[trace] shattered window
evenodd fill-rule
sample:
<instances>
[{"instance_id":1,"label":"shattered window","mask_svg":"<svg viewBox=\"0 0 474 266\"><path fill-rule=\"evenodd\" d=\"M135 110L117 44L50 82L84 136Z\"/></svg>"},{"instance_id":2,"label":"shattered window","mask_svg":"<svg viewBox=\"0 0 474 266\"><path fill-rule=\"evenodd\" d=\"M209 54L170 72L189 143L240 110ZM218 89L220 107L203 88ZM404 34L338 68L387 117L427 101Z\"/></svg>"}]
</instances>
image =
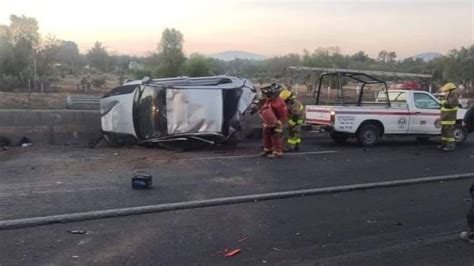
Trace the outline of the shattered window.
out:
<instances>
[{"instance_id":1,"label":"shattered window","mask_svg":"<svg viewBox=\"0 0 474 266\"><path fill-rule=\"evenodd\" d=\"M145 88L141 95L139 103L139 107L137 115L138 126L139 128L140 134L144 139L148 139L154 137L155 137L155 125L158 125L157 121L158 117L159 109L157 103L157 93L154 89L149 87L145 87Z\"/></svg>"}]
</instances>

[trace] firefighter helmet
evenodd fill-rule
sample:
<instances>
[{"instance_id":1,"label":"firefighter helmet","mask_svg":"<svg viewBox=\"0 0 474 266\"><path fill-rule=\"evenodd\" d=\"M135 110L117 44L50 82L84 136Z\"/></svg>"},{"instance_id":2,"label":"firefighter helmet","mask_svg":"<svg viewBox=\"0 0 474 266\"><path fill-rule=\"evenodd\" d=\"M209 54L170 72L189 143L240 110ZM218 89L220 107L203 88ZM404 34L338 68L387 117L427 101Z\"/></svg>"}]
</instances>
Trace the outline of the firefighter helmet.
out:
<instances>
[{"instance_id":1,"label":"firefighter helmet","mask_svg":"<svg viewBox=\"0 0 474 266\"><path fill-rule=\"evenodd\" d=\"M270 97L274 97L278 96L281 89L281 85L278 83L273 83L269 86L263 87L261 90L264 95Z\"/></svg>"},{"instance_id":2,"label":"firefighter helmet","mask_svg":"<svg viewBox=\"0 0 474 266\"><path fill-rule=\"evenodd\" d=\"M453 83L447 83L442 87L441 88L441 92L447 92L453 90L455 90L457 88L455 84Z\"/></svg>"},{"instance_id":3,"label":"firefighter helmet","mask_svg":"<svg viewBox=\"0 0 474 266\"><path fill-rule=\"evenodd\" d=\"M286 89L285 89L281 91L279 95L281 99L282 98L285 102L288 98L289 99L293 96L292 92Z\"/></svg>"}]
</instances>

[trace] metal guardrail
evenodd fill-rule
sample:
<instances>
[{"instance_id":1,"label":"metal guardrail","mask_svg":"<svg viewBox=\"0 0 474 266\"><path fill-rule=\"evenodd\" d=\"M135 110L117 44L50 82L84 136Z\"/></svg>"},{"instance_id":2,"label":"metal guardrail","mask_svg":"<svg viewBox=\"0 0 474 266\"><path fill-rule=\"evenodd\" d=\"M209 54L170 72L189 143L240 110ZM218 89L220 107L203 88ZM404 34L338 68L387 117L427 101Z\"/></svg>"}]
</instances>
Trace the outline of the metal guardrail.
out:
<instances>
[{"instance_id":1,"label":"metal guardrail","mask_svg":"<svg viewBox=\"0 0 474 266\"><path fill-rule=\"evenodd\" d=\"M100 107L100 97L96 96L86 95L69 95L71 96L67 96L67 109L99 109Z\"/></svg>"},{"instance_id":2,"label":"metal guardrail","mask_svg":"<svg viewBox=\"0 0 474 266\"><path fill-rule=\"evenodd\" d=\"M363 70L354 69L334 68L328 68L312 67L294 66L290 66L289 68L290 70L301 71L309 71L332 72L360 72L375 76L396 77L405 77L424 78L428 78L428 79L432 78L432 75L428 74L418 74L412 73L394 72L383 71Z\"/></svg>"}]
</instances>

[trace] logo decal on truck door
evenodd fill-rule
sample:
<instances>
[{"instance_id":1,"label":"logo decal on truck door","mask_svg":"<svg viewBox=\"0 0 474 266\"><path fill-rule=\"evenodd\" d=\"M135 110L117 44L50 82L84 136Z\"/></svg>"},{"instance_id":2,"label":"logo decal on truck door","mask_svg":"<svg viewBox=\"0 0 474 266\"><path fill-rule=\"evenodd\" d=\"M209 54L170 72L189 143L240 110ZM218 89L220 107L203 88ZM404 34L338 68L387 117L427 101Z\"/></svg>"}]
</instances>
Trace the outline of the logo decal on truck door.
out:
<instances>
[{"instance_id":1,"label":"logo decal on truck door","mask_svg":"<svg viewBox=\"0 0 474 266\"><path fill-rule=\"evenodd\" d=\"M405 128L406 126L406 124L407 122L405 117L401 117L398 122L399 127L401 128Z\"/></svg>"}]
</instances>

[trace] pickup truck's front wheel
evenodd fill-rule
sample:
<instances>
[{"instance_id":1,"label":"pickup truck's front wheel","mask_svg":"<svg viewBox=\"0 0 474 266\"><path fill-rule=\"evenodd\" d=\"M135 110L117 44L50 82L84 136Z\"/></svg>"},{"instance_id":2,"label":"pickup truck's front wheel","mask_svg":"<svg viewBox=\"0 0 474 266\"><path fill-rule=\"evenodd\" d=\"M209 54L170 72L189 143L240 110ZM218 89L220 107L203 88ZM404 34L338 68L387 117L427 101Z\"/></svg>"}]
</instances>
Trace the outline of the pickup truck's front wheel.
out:
<instances>
[{"instance_id":1,"label":"pickup truck's front wheel","mask_svg":"<svg viewBox=\"0 0 474 266\"><path fill-rule=\"evenodd\" d=\"M380 133L379 129L376 125L370 124L365 124L360 127L356 134L357 140L359 144L365 147L371 147L375 146L378 142L380 138Z\"/></svg>"},{"instance_id":2,"label":"pickup truck's front wheel","mask_svg":"<svg viewBox=\"0 0 474 266\"><path fill-rule=\"evenodd\" d=\"M456 124L453 130L453 134L456 141L456 143L461 143L465 141L467 137L468 133L466 129L462 125L458 124Z\"/></svg>"}]
</instances>

